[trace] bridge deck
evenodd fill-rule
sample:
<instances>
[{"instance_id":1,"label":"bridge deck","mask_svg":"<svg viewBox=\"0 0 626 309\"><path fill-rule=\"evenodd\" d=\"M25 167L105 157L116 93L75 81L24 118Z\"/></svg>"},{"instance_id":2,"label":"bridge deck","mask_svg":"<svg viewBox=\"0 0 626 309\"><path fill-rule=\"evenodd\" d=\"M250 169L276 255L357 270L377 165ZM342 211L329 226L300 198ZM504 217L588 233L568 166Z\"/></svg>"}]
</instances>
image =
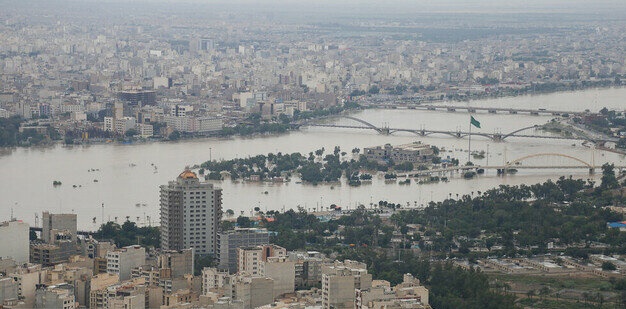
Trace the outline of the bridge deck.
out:
<instances>
[{"instance_id":1,"label":"bridge deck","mask_svg":"<svg viewBox=\"0 0 626 309\"><path fill-rule=\"evenodd\" d=\"M459 138L468 136L471 132L465 131L435 130L423 129L386 128L381 128L365 126L330 124L321 124L309 123L305 126L327 127L334 128L363 129L367 129L390 133L397 132L408 132L424 136L432 134L444 134ZM472 136L483 136L495 140L502 140L509 137L530 138L555 139L564 140L579 140L583 141L589 139L581 137L571 136L545 135L519 134L517 132L505 134L497 133L492 133L472 132ZM607 139L599 139L593 141L602 142L614 142L617 140L609 138Z\"/></svg>"},{"instance_id":2,"label":"bridge deck","mask_svg":"<svg viewBox=\"0 0 626 309\"><path fill-rule=\"evenodd\" d=\"M468 106L446 105L432 105L410 104L403 105L401 104L381 104L373 106L380 107L405 107L409 109L437 111L446 111L453 112L459 110L470 112L485 111L491 113L496 113L500 112L509 114L526 113L540 115L538 114L551 115L557 115L570 114L568 115L597 114L595 112L579 111L551 110L545 109L532 109L514 108L492 107L476 107Z\"/></svg>"}]
</instances>

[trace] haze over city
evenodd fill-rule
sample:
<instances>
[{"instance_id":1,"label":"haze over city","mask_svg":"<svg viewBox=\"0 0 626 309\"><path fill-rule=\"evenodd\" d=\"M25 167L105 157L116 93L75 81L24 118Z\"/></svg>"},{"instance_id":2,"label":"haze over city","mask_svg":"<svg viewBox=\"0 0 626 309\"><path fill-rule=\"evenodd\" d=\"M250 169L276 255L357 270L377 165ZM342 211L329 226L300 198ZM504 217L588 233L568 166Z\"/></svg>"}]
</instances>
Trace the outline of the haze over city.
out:
<instances>
[{"instance_id":1,"label":"haze over city","mask_svg":"<svg viewBox=\"0 0 626 309\"><path fill-rule=\"evenodd\" d=\"M622 308L626 301L626 109L626 1L540 0L519 1L405 0L380 1L218 0L0 0L0 201L0 308L204 308L211 309L286 308L437 308Z\"/></svg>"}]
</instances>

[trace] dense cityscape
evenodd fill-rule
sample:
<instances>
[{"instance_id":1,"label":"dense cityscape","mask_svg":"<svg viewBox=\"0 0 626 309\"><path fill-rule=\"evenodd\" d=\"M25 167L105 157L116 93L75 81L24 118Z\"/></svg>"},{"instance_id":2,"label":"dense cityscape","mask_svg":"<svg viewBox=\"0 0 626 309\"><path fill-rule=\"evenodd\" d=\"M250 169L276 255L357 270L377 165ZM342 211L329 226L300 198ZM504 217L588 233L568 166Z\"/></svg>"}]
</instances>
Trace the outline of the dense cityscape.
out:
<instances>
[{"instance_id":1,"label":"dense cityscape","mask_svg":"<svg viewBox=\"0 0 626 309\"><path fill-rule=\"evenodd\" d=\"M586 3L513 4L392 2L384 5L375 1L304 4L280 0L263 2L143 1L132 2L59 0L47 1L5 1L0 19L0 165L6 175L1 184L16 194L1 194L0 247L0 308L216 308L626 308L625 185L626 111L623 106L626 71L626 6L606 0L590 6ZM12 160L20 157L43 173L26 177ZM566 102L554 93L596 99ZM132 196L134 205L113 205L118 197ZM46 189L32 182L23 189L24 177L40 178ZM69 169L63 158L75 158L76 171ZM520 105L515 102L538 100L546 105ZM95 156L113 148L111 159ZM43 206L32 197L47 196ZM136 154L151 153L148 160Z\"/></svg>"}]
</instances>

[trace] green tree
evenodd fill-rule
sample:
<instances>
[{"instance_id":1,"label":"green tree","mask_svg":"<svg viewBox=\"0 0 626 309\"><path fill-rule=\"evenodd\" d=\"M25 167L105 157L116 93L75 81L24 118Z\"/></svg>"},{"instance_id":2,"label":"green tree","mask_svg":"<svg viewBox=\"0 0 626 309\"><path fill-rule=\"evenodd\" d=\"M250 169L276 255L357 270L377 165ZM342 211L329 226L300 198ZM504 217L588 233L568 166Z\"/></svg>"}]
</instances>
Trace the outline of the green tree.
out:
<instances>
[{"instance_id":1,"label":"green tree","mask_svg":"<svg viewBox=\"0 0 626 309\"><path fill-rule=\"evenodd\" d=\"M132 137L138 134L138 131L135 129L130 129L125 132L125 136L130 137Z\"/></svg>"},{"instance_id":2,"label":"green tree","mask_svg":"<svg viewBox=\"0 0 626 309\"><path fill-rule=\"evenodd\" d=\"M613 263L609 261L604 261L601 266L602 270L607 271L613 271L617 269L616 265Z\"/></svg>"},{"instance_id":3,"label":"green tree","mask_svg":"<svg viewBox=\"0 0 626 309\"><path fill-rule=\"evenodd\" d=\"M199 277L202 273L203 268L208 267L213 267L217 266L213 257L209 255L197 255L195 256L194 265L194 275Z\"/></svg>"},{"instance_id":4,"label":"green tree","mask_svg":"<svg viewBox=\"0 0 626 309\"><path fill-rule=\"evenodd\" d=\"M620 186L615 175L614 166L613 164L606 163L602 165L602 175L600 188L603 189L614 189Z\"/></svg>"},{"instance_id":5,"label":"green tree","mask_svg":"<svg viewBox=\"0 0 626 309\"><path fill-rule=\"evenodd\" d=\"M250 219L250 218L243 216L239 216L237 219L237 226L241 228L247 228L252 227L252 222Z\"/></svg>"}]
</instances>

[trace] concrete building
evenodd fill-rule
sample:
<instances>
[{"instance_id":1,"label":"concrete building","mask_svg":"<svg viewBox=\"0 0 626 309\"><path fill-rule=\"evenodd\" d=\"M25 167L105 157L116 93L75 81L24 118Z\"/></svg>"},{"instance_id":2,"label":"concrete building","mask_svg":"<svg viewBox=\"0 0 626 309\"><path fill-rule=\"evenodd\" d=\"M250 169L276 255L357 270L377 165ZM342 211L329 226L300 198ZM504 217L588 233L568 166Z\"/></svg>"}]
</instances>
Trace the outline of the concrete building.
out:
<instances>
[{"instance_id":1,"label":"concrete building","mask_svg":"<svg viewBox=\"0 0 626 309\"><path fill-rule=\"evenodd\" d=\"M372 275L368 273L364 263L347 260L343 262L334 261L336 262L332 265L322 267L322 308L325 309L335 308L339 309L344 308L354 308L356 299L355 294L356 289L366 289L371 287L372 281Z\"/></svg>"},{"instance_id":2,"label":"concrete building","mask_svg":"<svg viewBox=\"0 0 626 309\"><path fill-rule=\"evenodd\" d=\"M356 289L355 309L401 308L430 309L428 294L428 290L423 286L421 286L419 280L414 277L410 274L405 274L402 282L391 289L389 281L379 280L374 280L369 288Z\"/></svg>"},{"instance_id":3,"label":"concrete building","mask_svg":"<svg viewBox=\"0 0 626 309\"><path fill-rule=\"evenodd\" d=\"M175 278L182 277L187 274L194 274L194 252L193 248L189 248L178 251L166 251L159 254L157 262L157 267L162 270L168 270L170 278Z\"/></svg>"},{"instance_id":4,"label":"concrete building","mask_svg":"<svg viewBox=\"0 0 626 309\"><path fill-rule=\"evenodd\" d=\"M248 247L241 247L237 249L238 273L245 273L253 276L265 274L264 267L266 261L271 257L286 257L286 249L276 245L258 245L260 246Z\"/></svg>"},{"instance_id":5,"label":"concrete building","mask_svg":"<svg viewBox=\"0 0 626 309\"><path fill-rule=\"evenodd\" d=\"M42 285L38 285L35 294L35 308L46 308L69 309L77 308L74 292L74 286L69 284L61 284L50 286Z\"/></svg>"},{"instance_id":6,"label":"concrete building","mask_svg":"<svg viewBox=\"0 0 626 309\"><path fill-rule=\"evenodd\" d=\"M326 258L322 253L315 251L308 251L306 252L289 252L288 259L295 262L295 286L298 288L304 288L318 286L322 281L322 266L332 264L333 260Z\"/></svg>"},{"instance_id":7,"label":"concrete building","mask_svg":"<svg viewBox=\"0 0 626 309\"><path fill-rule=\"evenodd\" d=\"M263 272L262 268L263 266L262 256L263 250L261 246L256 247L249 247L237 248L238 273L243 274L247 274L253 276L260 276Z\"/></svg>"},{"instance_id":8,"label":"concrete building","mask_svg":"<svg viewBox=\"0 0 626 309\"><path fill-rule=\"evenodd\" d=\"M17 264L26 263L29 261L29 225L19 220L17 221L9 221L0 223L0 247L0 258L5 259L13 259Z\"/></svg>"},{"instance_id":9,"label":"concrete building","mask_svg":"<svg viewBox=\"0 0 626 309\"><path fill-rule=\"evenodd\" d=\"M107 273L118 276L121 281L130 279L131 271L134 268L146 264L146 255L145 248L136 245L134 246L129 246L107 252Z\"/></svg>"},{"instance_id":10,"label":"concrete building","mask_svg":"<svg viewBox=\"0 0 626 309\"><path fill-rule=\"evenodd\" d=\"M18 285L18 298L23 300L26 308L33 308L35 304L35 294L37 285L46 283L48 275L48 269L41 269L41 265L28 264L24 267L18 268L11 276Z\"/></svg>"},{"instance_id":11,"label":"concrete building","mask_svg":"<svg viewBox=\"0 0 626 309\"><path fill-rule=\"evenodd\" d=\"M173 293L165 294L163 296L163 304L160 309L189 308L193 308L191 302L197 300L198 295L192 291L188 289L182 289L184 290L179 290Z\"/></svg>"},{"instance_id":12,"label":"concrete building","mask_svg":"<svg viewBox=\"0 0 626 309\"><path fill-rule=\"evenodd\" d=\"M221 270L214 268L205 267L202 271L202 295L216 294L220 297L225 297L223 296L232 297L232 289L234 281L234 275L230 275L227 270Z\"/></svg>"},{"instance_id":13,"label":"concrete building","mask_svg":"<svg viewBox=\"0 0 626 309\"><path fill-rule=\"evenodd\" d=\"M118 93L119 99L132 105L137 106L152 105L156 105L156 91L140 90L130 90L128 91L122 91Z\"/></svg>"},{"instance_id":14,"label":"concrete building","mask_svg":"<svg viewBox=\"0 0 626 309\"><path fill-rule=\"evenodd\" d=\"M103 128L104 131L112 132L115 131L115 119L112 117L104 117Z\"/></svg>"},{"instance_id":15,"label":"concrete building","mask_svg":"<svg viewBox=\"0 0 626 309\"><path fill-rule=\"evenodd\" d=\"M176 105L170 107L170 111L169 115L176 117L185 117L188 113L193 112L194 108L190 105L180 105L176 104Z\"/></svg>"},{"instance_id":16,"label":"concrete building","mask_svg":"<svg viewBox=\"0 0 626 309\"><path fill-rule=\"evenodd\" d=\"M105 274L99 274L92 277L89 283L89 301L86 305L90 308L107 308L108 294L107 287L117 284L119 281L119 277L116 275Z\"/></svg>"},{"instance_id":17,"label":"concrete building","mask_svg":"<svg viewBox=\"0 0 626 309\"><path fill-rule=\"evenodd\" d=\"M18 300L18 284L12 277L0 278L0 306L6 302L4 301L9 301Z\"/></svg>"},{"instance_id":18,"label":"concrete building","mask_svg":"<svg viewBox=\"0 0 626 309\"><path fill-rule=\"evenodd\" d=\"M161 277L161 270L157 267L150 265L142 265L131 270L131 279L139 278L143 278L148 286L159 286Z\"/></svg>"},{"instance_id":19,"label":"concrete building","mask_svg":"<svg viewBox=\"0 0 626 309\"><path fill-rule=\"evenodd\" d=\"M181 250L191 248L198 254L214 254L217 250L217 235L222 214L222 190L208 183L201 183L195 173L187 169L174 180L160 187L161 241L161 247L165 250Z\"/></svg>"},{"instance_id":20,"label":"concrete building","mask_svg":"<svg viewBox=\"0 0 626 309\"><path fill-rule=\"evenodd\" d=\"M115 119L114 124L114 131L119 134L124 134L128 131L132 129L136 129L137 123L136 118L134 117L123 117L119 119Z\"/></svg>"},{"instance_id":21,"label":"concrete building","mask_svg":"<svg viewBox=\"0 0 626 309\"><path fill-rule=\"evenodd\" d=\"M273 294L273 280L265 277L251 277L247 276L245 277L241 277L234 285L234 299L236 300L243 301L245 309L256 308L265 305L270 304L274 301Z\"/></svg>"},{"instance_id":22,"label":"concrete building","mask_svg":"<svg viewBox=\"0 0 626 309\"><path fill-rule=\"evenodd\" d=\"M71 236L70 240L75 241L77 233L77 214L52 214L45 210L42 214L42 241L49 243L53 243L54 230L61 231L65 231L70 232Z\"/></svg>"},{"instance_id":23,"label":"concrete building","mask_svg":"<svg viewBox=\"0 0 626 309\"><path fill-rule=\"evenodd\" d=\"M137 130L140 137L144 138L148 138L153 136L154 135L153 126L149 124L145 124L141 123L139 124L137 124Z\"/></svg>"},{"instance_id":24,"label":"concrete building","mask_svg":"<svg viewBox=\"0 0 626 309\"><path fill-rule=\"evenodd\" d=\"M377 161L392 161L395 163L402 163L407 162L415 164L423 163L427 164L431 162L434 153L430 145L424 144L420 142L415 142L409 144L399 145L394 147L390 144L385 144L384 146L368 147L364 148L364 154L368 160Z\"/></svg>"},{"instance_id":25,"label":"concrete building","mask_svg":"<svg viewBox=\"0 0 626 309\"><path fill-rule=\"evenodd\" d=\"M215 116L214 117L204 116L181 116L165 115L164 120L167 124L167 126L173 129L181 132L192 133L208 133L217 131L222 130L223 126L223 118Z\"/></svg>"},{"instance_id":26,"label":"concrete building","mask_svg":"<svg viewBox=\"0 0 626 309\"><path fill-rule=\"evenodd\" d=\"M264 266L263 268L265 276L273 279L274 281L273 290L275 299L282 295L295 292L295 262L288 260L285 256L279 257L270 257L264 262Z\"/></svg>"},{"instance_id":27,"label":"concrete building","mask_svg":"<svg viewBox=\"0 0 626 309\"><path fill-rule=\"evenodd\" d=\"M234 230L228 231L218 234L218 249L217 253L218 261L218 268L222 270L227 270L231 273L236 273L238 265L237 258L237 248L242 247L249 247L259 245L264 245L269 244L269 234L266 229L252 228L237 228Z\"/></svg>"},{"instance_id":28,"label":"concrete building","mask_svg":"<svg viewBox=\"0 0 626 309\"><path fill-rule=\"evenodd\" d=\"M43 265L45 267L67 262L72 256L80 254L80 249L76 242L64 239L59 239L50 244L44 243L34 243L30 245L30 262Z\"/></svg>"},{"instance_id":29,"label":"concrete building","mask_svg":"<svg viewBox=\"0 0 626 309\"><path fill-rule=\"evenodd\" d=\"M90 301L88 307L94 309L103 309L116 308L114 309L146 308L145 304L149 293L146 292L146 286L143 278L139 278L119 283L117 275L101 275L93 278L90 293ZM154 305L148 308L158 308L161 304L153 301Z\"/></svg>"}]
</instances>

